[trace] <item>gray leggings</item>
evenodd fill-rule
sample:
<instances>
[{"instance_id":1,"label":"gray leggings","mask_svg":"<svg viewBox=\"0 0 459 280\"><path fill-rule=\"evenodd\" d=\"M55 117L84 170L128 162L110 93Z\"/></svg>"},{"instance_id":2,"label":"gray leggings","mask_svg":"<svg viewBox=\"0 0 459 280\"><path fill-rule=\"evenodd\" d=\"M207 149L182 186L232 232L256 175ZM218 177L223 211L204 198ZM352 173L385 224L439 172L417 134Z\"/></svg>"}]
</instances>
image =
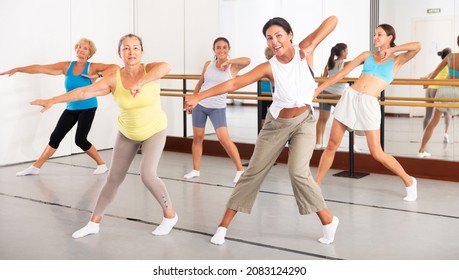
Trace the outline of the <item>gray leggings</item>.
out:
<instances>
[{"instance_id":1,"label":"gray leggings","mask_svg":"<svg viewBox=\"0 0 459 280\"><path fill-rule=\"evenodd\" d=\"M153 195L163 209L163 211L173 206L164 183L157 175L157 169L159 162L166 140L166 129L155 134L146 140L142 142L131 140L127 138L119 132L114 146L110 170L106 181L101 191L94 210L93 214L102 217L107 207L113 200L119 187L127 175L128 169L134 158L140 145L142 145L142 159L140 165L140 173L142 182Z\"/></svg>"}]
</instances>

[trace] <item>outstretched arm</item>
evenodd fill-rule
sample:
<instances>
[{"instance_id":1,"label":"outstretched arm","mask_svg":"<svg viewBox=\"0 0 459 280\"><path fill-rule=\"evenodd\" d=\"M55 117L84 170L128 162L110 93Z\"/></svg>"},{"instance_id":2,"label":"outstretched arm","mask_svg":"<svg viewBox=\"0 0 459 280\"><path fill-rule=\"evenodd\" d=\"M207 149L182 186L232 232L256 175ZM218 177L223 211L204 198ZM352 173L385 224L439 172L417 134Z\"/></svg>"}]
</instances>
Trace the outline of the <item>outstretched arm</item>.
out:
<instances>
[{"instance_id":1,"label":"outstretched arm","mask_svg":"<svg viewBox=\"0 0 459 280\"><path fill-rule=\"evenodd\" d=\"M241 88L255 82L260 79L266 77L270 77L270 73L271 69L268 61L259 65L250 71L243 75L239 76L217 85L213 87L198 94L191 95L186 97L186 104L184 110L190 112L198 104L200 100L227 92L231 92Z\"/></svg>"},{"instance_id":2,"label":"outstretched arm","mask_svg":"<svg viewBox=\"0 0 459 280\"><path fill-rule=\"evenodd\" d=\"M14 68L4 72L0 73L0 75L6 75L11 76L18 72L23 73L32 74L36 74L59 75L65 75L68 68L70 64L70 62L66 61L68 62L60 62L53 64L44 65L40 65L36 64L27 66L19 67Z\"/></svg>"},{"instance_id":3,"label":"outstretched arm","mask_svg":"<svg viewBox=\"0 0 459 280\"><path fill-rule=\"evenodd\" d=\"M90 71L88 75L81 74L81 75L94 80L101 77L106 76L113 72L114 72L120 68L118 65L114 64L93 63L92 63L91 62Z\"/></svg>"},{"instance_id":4,"label":"outstretched arm","mask_svg":"<svg viewBox=\"0 0 459 280\"><path fill-rule=\"evenodd\" d=\"M116 84L116 76L114 72L108 76L103 78L98 82L85 87L77 88L69 92L53 97L49 99L39 99L35 100L30 103L32 105L38 105L43 107L41 113L47 110L57 103L62 103L74 101L87 99L91 97L105 95L111 92L114 87L110 86Z\"/></svg>"},{"instance_id":5,"label":"outstretched arm","mask_svg":"<svg viewBox=\"0 0 459 280\"><path fill-rule=\"evenodd\" d=\"M368 51L362 53L353 60L347 63L343 68L343 69L336 74L326 80L326 81L319 85L319 86L315 91L314 98L316 98L320 92L321 92L328 87L334 84L343 78L355 68L363 63L367 57L372 53Z\"/></svg>"}]
</instances>

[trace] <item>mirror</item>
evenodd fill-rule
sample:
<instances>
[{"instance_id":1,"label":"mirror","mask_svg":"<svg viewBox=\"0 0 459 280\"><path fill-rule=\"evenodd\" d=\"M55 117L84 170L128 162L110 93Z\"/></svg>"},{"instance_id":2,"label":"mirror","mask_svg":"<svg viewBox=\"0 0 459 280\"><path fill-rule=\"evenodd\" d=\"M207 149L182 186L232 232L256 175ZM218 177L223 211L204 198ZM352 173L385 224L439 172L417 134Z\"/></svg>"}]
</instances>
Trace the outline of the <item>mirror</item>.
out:
<instances>
[{"instance_id":1,"label":"mirror","mask_svg":"<svg viewBox=\"0 0 459 280\"><path fill-rule=\"evenodd\" d=\"M352 59L363 51L371 49L373 31L369 30L370 22L369 16L356 18L355 14L370 15L370 4L365 1L332 1L314 3L302 1L268 1L254 0L250 1L233 0L221 2L222 20L221 33L231 40L232 48L231 53L233 57L248 56L252 58L252 62L247 71L265 60L263 53L266 43L261 33L262 26L270 17L279 16L285 17L291 23L294 33L294 44L319 25L323 18L331 14L337 15L339 19L338 27L321 45L316 51L314 58L315 77L319 77L326 63L331 46L339 42L346 42L349 48L348 59ZM450 47L455 52L457 48L456 38L459 22L456 18L457 0L430 1L426 0L410 0L404 1L387 0L383 1L373 1L378 8L374 17L379 17L379 23L390 23L397 31L396 45L412 41L420 41L423 47L420 53L411 61L404 65L395 79L418 79L433 71L441 60L436 53L446 47ZM385 110L385 138L384 147L387 152L393 155L407 157L417 157L423 133L423 119L426 111L425 107L387 106ZM234 142L255 143L257 135L257 110L256 101L238 100L230 100L227 110L228 129ZM432 154L431 158L454 161L459 159L459 124L457 115L450 120L448 131L448 143L444 142L445 126L443 119L436 128L428 146L428 151ZM385 96L398 97L425 97L425 89L419 85L389 85L385 91ZM356 146L362 153L369 153L365 137L356 136L355 141ZM323 142L328 141L328 135L331 124L331 117L327 124ZM341 148L347 151L349 138L345 135ZM358 77L362 68L356 68L349 77ZM256 84L240 90L249 91L256 91ZM217 139L212 135L208 135L206 139Z\"/></svg>"}]
</instances>

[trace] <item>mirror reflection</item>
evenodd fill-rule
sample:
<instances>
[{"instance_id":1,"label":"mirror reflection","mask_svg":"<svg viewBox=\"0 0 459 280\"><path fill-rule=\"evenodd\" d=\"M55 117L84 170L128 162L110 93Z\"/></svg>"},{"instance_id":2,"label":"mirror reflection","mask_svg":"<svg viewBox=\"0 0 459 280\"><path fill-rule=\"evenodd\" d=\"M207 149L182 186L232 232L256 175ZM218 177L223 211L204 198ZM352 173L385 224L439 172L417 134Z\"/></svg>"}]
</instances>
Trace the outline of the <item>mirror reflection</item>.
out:
<instances>
[{"instance_id":1,"label":"mirror reflection","mask_svg":"<svg viewBox=\"0 0 459 280\"><path fill-rule=\"evenodd\" d=\"M376 18L377 23L389 23L396 28L396 42L420 41L423 49L411 61L404 65L395 79L419 79L424 78L434 71L442 60L438 53L449 47L453 53L457 52L458 21L454 15L457 9L456 0L432 1L404 1L402 3L389 0L379 2ZM426 120L437 109L420 106L397 106L393 105L384 107L384 149L392 155L407 157L421 157L420 151ZM261 34L262 23L254 24L254 22L262 22L273 13L270 6L261 4L257 8L260 12L250 17L243 16L244 11L252 9L255 1L223 1L223 17L230 22L234 22L234 26L228 24L223 26L223 33L232 38L234 51L233 56L245 55L252 58L252 65L256 65L265 59L263 53L266 43ZM323 42L320 50L316 51L314 64L316 77L320 77L323 73L332 46L340 42L345 42L348 47L347 60L351 60L372 45L372 35L374 31L369 29L371 19L352 16L359 11L363 14L369 14L370 4L366 3L362 5L361 1L347 1L346 5L339 6L340 11L336 13L340 20L339 25L332 36ZM258 127L256 100L230 99L227 110L228 130L234 142L255 143ZM442 114L439 123L435 128L426 148L430 158L454 161L459 159L459 128L458 115ZM384 95L388 98L404 99L409 102L419 98L432 97L431 91L420 84L398 84L394 83L386 88ZM303 14L292 11L285 5L281 9L291 23L294 31L304 29L295 26L309 22ZM355 152L369 153L365 137L355 135ZM326 123L322 142L327 143L332 122L330 117ZM346 134L339 150L345 151L349 149L349 138ZM348 77L357 78L361 71L359 66ZM334 12L334 8L324 7L323 12ZM316 104L316 116L319 117L319 104ZM254 91L258 89L254 85L246 90ZM294 44L296 36L301 38L300 34L294 34ZM208 140L214 137L210 131ZM317 18L316 14L309 18ZM232 20L237 17L237 22Z\"/></svg>"}]
</instances>

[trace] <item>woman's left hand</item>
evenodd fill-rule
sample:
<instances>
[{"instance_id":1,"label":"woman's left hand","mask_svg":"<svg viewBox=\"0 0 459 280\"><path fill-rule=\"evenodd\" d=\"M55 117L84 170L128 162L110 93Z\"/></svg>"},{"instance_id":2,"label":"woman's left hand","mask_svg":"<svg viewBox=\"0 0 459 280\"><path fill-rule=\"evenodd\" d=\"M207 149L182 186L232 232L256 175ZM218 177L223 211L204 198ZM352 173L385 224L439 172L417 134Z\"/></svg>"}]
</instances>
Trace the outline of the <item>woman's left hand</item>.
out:
<instances>
[{"instance_id":1,"label":"woman's left hand","mask_svg":"<svg viewBox=\"0 0 459 280\"><path fill-rule=\"evenodd\" d=\"M199 100L197 96L195 95L185 96L185 106L184 111L185 111L190 114L191 114L193 108L198 104Z\"/></svg>"},{"instance_id":2,"label":"woman's left hand","mask_svg":"<svg viewBox=\"0 0 459 280\"><path fill-rule=\"evenodd\" d=\"M131 95L134 97L136 97L137 94L140 93L142 87L141 85L137 83L138 84L136 84L132 87L130 91L131 91Z\"/></svg>"}]
</instances>

